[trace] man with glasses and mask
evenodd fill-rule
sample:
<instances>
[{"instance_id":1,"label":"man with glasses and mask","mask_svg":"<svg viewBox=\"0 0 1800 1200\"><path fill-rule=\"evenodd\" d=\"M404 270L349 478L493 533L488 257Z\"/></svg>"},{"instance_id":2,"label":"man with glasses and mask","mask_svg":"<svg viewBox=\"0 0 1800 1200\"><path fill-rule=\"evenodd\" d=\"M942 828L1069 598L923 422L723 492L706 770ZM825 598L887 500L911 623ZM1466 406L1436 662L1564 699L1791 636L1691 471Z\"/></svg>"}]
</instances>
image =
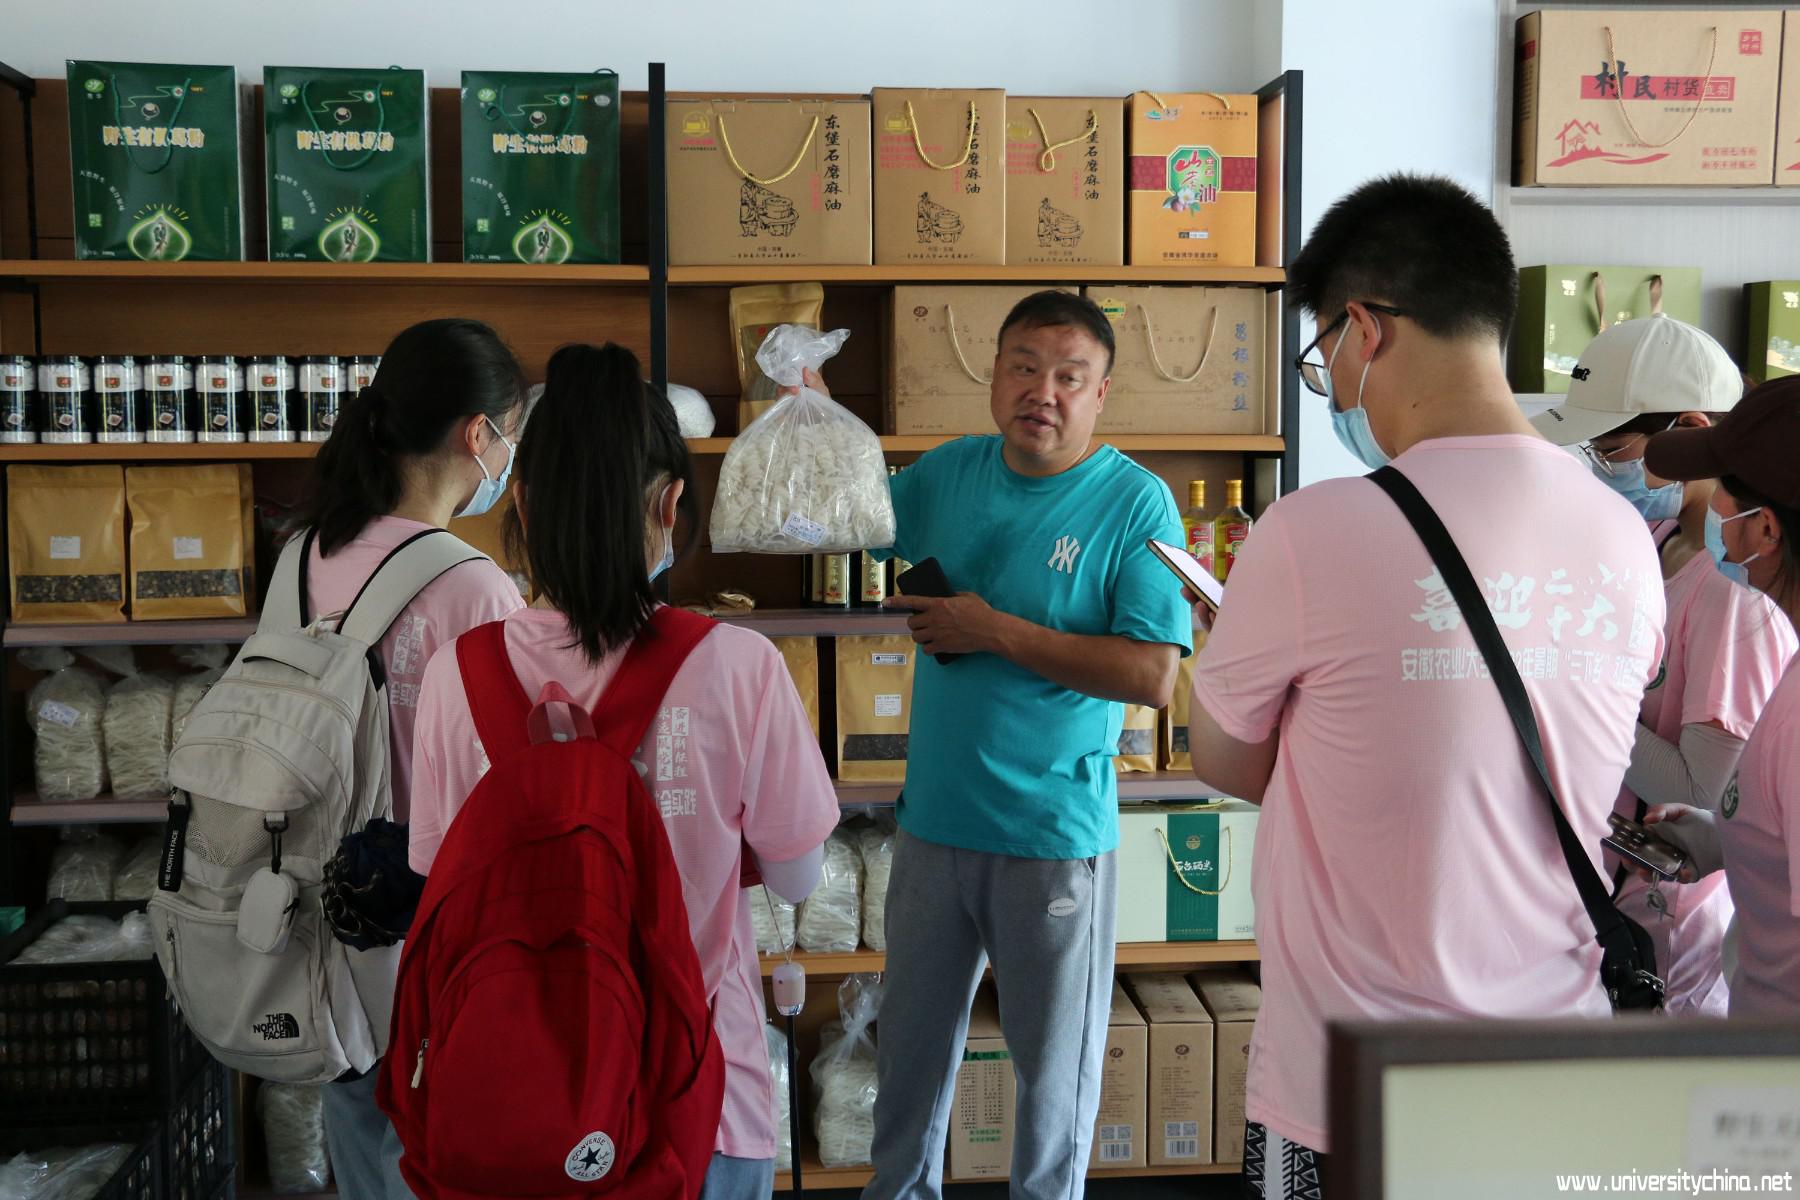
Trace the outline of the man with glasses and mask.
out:
<instances>
[{"instance_id":1,"label":"man with glasses and mask","mask_svg":"<svg viewBox=\"0 0 1800 1200\"><path fill-rule=\"evenodd\" d=\"M1565 403L1536 416L1532 423L1555 444L1579 448L1597 478L1628 500L1644 519L1660 556L1667 608L1667 648L1662 671L1645 694L1618 813L1640 822L1651 805L1682 804L1716 813L1755 725L1796 648L1793 628L1767 596L1734 585L1716 569L1706 546L1706 517L1719 482L1709 479L1675 482L1648 475L1644 459L1649 438L1674 427L1704 429L1736 405L1743 392L1742 377L1726 351L1709 334L1672 318L1658 316L1621 323L1602 332L1581 355ZM1730 988L1721 953L1734 908L1722 872L1690 884L1649 884L1609 855L1609 876L1617 882L1619 908L1650 932L1667 986L1666 1008L1671 1014L1727 1016Z\"/></svg>"},{"instance_id":2,"label":"man with glasses and mask","mask_svg":"<svg viewBox=\"0 0 1800 1200\"><path fill-rule=\"evenodd\" d=\"M1351 477L1310 485L1271 506L1246 543L1195 671L1190 740L1196 774L1217 789L1263 804L1252 873L1265 997L1249 1056L1246 1180L1252 1197L1318 1197L1327 1141L1327 1024L1356 1019L1606 1017L1611 1006L1599 983L1600 948L1561 851L1544 795L1461 613L1411 524L1376 483ZM1446 179L1396 176L1369 182L1327 212L1288 274L1292 298L1316 317L1321 333L1296 364L1345 445L1372 469L1390 462L1425 495L1463 554L1523 675L1566 815L1596 866L1630 750L1638 702L1661 657L1663 602L1655 554L1636 511L1592 477L1582 462L1541 439L1516 405L1503 366L1503 342L1516 310L1516 276L1506 236L1486 206Z\"/></svg>"}]
</instances>

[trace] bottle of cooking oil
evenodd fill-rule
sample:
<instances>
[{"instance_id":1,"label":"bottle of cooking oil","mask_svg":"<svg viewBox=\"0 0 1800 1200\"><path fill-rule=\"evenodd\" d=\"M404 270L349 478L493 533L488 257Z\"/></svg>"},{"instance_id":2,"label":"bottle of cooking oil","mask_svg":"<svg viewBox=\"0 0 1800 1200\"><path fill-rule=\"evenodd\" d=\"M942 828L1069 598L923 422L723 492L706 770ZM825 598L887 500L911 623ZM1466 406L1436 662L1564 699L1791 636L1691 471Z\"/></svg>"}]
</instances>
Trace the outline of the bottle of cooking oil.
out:
<instances>
[{"instance_id":1,"label":"bottle of cooking oil","mask_svg":"<svg viewBox=\"0 0 1800 1200\"><path fill-rule=\"evenodd\" d=\"M1214 517L1212 522L1215 578L1222 582L1226 581L1238 554L1253 525L1253 519L1243 506L1243 480L1228 480L1226 487L1226 506Z\"/></svg>"},{"instance_id":2,"label":"bottle of cooking oil","mask_svg":"<svg viewBox=\"0 0 1800 1200\"><path fill-rule=\"evenodd\" d=\"M851 607L857 589L852 576L852 555L847 553L825 555L825 562L822 603L825 607L843 609Z\"/></svg>"},{"instance_id":3,"label":"bottle of cooking oil","mask_svg":"<svg viewBox=\"0 0 1800 1200\"><path fill-rule=\"evenodd\" d=\"M893 560L892 578L895 582L897 592L897 582L900 577L912 569L912 564L895 556ZM900 468L891 465L887 468L890 476L890 486L893 477L899 473Z\"/></svg>"},{"instance_id":4,"label":"bottle of cooking oil","mask_svg":"<svg viewBox=\"0 0 1800 1200\"><path fill-rule=\"evenodd\" d=\"M888 561L877 560L871 552L865 550L858 555L860 568L858 604L863 607L879 608L889 595Z\"/></svg>"},{"instance_id":5,"label":"bottle of cooking oil","mask_svg":"<svg viewBox=\"0 0 1800 1200\"><path fill-rule=\"evenodd\" d=\"M1206 512L1206 485L1203 479L1189 482L1189 507L1182 515L1186 548L1208 573L1215 571L1213 518Z\"/></svg>"}]
</instances>

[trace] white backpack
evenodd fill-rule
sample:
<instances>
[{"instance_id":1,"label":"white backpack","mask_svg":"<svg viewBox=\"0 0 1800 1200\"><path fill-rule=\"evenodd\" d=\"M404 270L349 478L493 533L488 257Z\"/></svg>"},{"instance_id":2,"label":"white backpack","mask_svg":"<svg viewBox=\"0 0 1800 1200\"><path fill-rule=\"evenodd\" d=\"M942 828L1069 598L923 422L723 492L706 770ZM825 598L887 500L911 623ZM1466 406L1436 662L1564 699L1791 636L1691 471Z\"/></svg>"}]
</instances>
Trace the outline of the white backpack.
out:
<instances>
[{"instance_id":1,"label":"white backpack","mask_svg":"<svg viewBox=\"0 0 1800 1200\"><path fill-rule=\"evenodd\" d=\"M171 807L159 888L148 904L158 958L186 1021L213 1056L228 1067L267 1080L322 1083L373 1066L385 1051L400 946L357 952L338 942L326 922L320 900L323 870L345 836L392 814L389 713L379 645L394 620L423 588L455 565L485 557L444 530L423 531L390 552L342 615L308 619L306 563L315 536L311 530L289 542L280 557L257 631L193 711L170 757Z\"/></svg>"}]
</instances>

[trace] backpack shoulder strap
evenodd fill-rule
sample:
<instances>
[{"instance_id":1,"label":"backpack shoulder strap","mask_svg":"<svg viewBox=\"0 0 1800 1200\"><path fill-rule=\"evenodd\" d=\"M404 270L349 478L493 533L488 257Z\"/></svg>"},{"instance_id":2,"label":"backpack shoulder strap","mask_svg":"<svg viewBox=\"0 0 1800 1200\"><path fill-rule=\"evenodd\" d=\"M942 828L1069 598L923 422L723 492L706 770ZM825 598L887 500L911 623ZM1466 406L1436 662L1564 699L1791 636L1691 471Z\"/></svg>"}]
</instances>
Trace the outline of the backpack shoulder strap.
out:
<instances>
[{"instance_id":1,"label":"backpack shoulder strap","mask_svg":"<svg viewBox=\"0 0 1800 1200\"><path fill-rule=\"evenodd\" d=\"M316 539L316 528L309 527L303 533L290 537L280 552L270 583L258 625L258 632L286 632L304 628L309 622L309 607L307 593L310 554Z\"/></svg>"},{"instance_id":2,"label":"backpack shoulder strap","mask_svg":"<svg viewBox=\"0 0 1800 1200\"><path fill-rule=\"evenodd\" d=\"M392 549L365 582L346 610L338 632L356 641L373 646L383 638L397 617L425 587L456 565L487 557L445 530L433 529L417 533Z\"/></svg>"},{"instance_id":3,"label":"backpack shoulder strap","mask_svg":"<svg viewBox=\"0 0 1800 1200\"><path fill-rule=\"evenodd\" d=\"M504 621L493 621L470 630L455 640L456 652L464 687L479 738L490 763L495 763L528 744L527 725L531 703L511 664L506 650Z\"/></svg>"},{"instance_id":4,"label":"backpack shoulder strap","mask_svg":"<svg viewBox=\"0 0 1800 1200\"><path fill-rule=\"evenodd\" d=\"M663 698L689 655L712 631L717 622L681 609L665 606L656 610L632 643L619 670L592 715L601 743L628 760L647 734L658 713Z\"/></svg>"}]
</instances>

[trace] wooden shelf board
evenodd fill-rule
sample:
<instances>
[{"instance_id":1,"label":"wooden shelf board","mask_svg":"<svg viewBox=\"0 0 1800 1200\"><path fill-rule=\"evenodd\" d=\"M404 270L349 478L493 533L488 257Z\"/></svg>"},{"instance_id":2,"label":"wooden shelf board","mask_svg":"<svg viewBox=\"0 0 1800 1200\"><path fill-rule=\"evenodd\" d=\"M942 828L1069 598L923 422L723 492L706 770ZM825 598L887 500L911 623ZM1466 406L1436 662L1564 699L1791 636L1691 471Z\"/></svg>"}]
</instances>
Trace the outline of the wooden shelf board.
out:
<instances>
[{"instance_id":1,"label":"wooden shelf board","mask_svg":"<svg viewBox=\"0 0 1800 1200\"><path fill-rule=\"evenodd\" d=\"M1733 208L1746 205L1800 205L1800 187L1765 185L1743 187L1711 186L1613 187L1581 187L1573 186L1511 187L1506 190L1508 203L1518 206L1593 206L1718 207Z\"/></svg>"},{"instance_id":2,"label":"wooden shelf board","mask_svg":"<svg viewBox=\"0 0 1800 1200\"><path fill-rule=\"evenodd\" d=\"M1261 961L1259 949L1252 939L1212 942L1122 943L1115 948L1115 967L1161 967L1170 969ZM828 978L851 974L885 971L885 953L866 949L846 953L813 953L796 950L794 960L805 967L809 976ZM762 975L769 978L776 966L785 961L785 955L765 955L760 958Z\"/></svg>"},{"instance_id":3,"label":"wooden shelf board","mask_svg":"<svg viewBox=\"0 0 1800 1200\"><path fill-rule=\"evenodd\" d=\"M1285 440L1278 435L1138 434L1100 435L1097 440L1122 451L1214 452L1278 454L1284 450ZM887 435L880 438L883 450L889 453L923 453L957 440L964 435ZM730 449L734 439L726 436L687 440L690 452L699 455L722 455Z\"/></svg>"},{"instance_id":4,"label":"wooden shelf board","mask_svg":"<svg viewBox=\"0 0 1800 1200\"><path fill-rule=\"evenodd\" d=\"M730 285L793 282L811 282L881 286L914 283L1090 283L1098 285L1139 283L1281 285L1286 277L1281 267L1240 266L1232 267L973 265L758 265L674 266L668 274L671 285Z\"/></svg>"},{"instance_id":5,"label":"wooden shelf board","mask_svg":"<svg viewBox=\"0 0 1800 1200\"><path fill-rule=\"evenodd\" d=\"M322 444L309 442L244 443L161 443L15 444L0 445L0 462L114 462L218 460L231 461L312 459Z\"/></svg>"},{"instance_id":6,"label":"wooden shelf board","mask_svg":"<svg viewBox=\"0 0 1800 1200\"><path fill-rule=\"evenodd\" d=\"M14 798L10 822L16 826L87 824L160 823L167 818L168 803L165 799L146 800L121 800L103 796L91 801L60 803L45 802L28 793Z\"/></svg>"},{"instance_id":7,"label":"wooden shelf board","mask_svg":"<svg viewBox=\"0 0 1800 1200\"><path fill-rule=\"evenodd\" d=\"M3 637L4 647L59 646L76 647L120 644L135 645L179 645L203 643L241 643L254 632L258 619L249 617L213 620L183 620L62 625L14 624L6 626Z\"/></svg>"},{"instance_id":8,"label":"wooden shelf board","mask_svg":"<svg viewBox=\"0 0 1800 1200\"><path fill-rule=\"evenodd\" d=\"M756 630L768 637L824 637L878 635L902 635L907 633L907 614L873 609L822 609L771 609L739 614L726 614L715 618L724 623Z\"/></svg>"},{"instance_id":9,"label":"wooden shelf board","mask_svg":"<svg viewBox=\"0 0 1800 1200\"><path fill-rule=\"evenodd\" d=\"M34 260L0 260L0 279L35 282L340 283L423 285L649 285L648 267L641 265L602 265L533 266L522 264L470 264L457 262L344 264L317 262L202 262L154 263L132 261Z\"/></svg>"}]
</instances>

